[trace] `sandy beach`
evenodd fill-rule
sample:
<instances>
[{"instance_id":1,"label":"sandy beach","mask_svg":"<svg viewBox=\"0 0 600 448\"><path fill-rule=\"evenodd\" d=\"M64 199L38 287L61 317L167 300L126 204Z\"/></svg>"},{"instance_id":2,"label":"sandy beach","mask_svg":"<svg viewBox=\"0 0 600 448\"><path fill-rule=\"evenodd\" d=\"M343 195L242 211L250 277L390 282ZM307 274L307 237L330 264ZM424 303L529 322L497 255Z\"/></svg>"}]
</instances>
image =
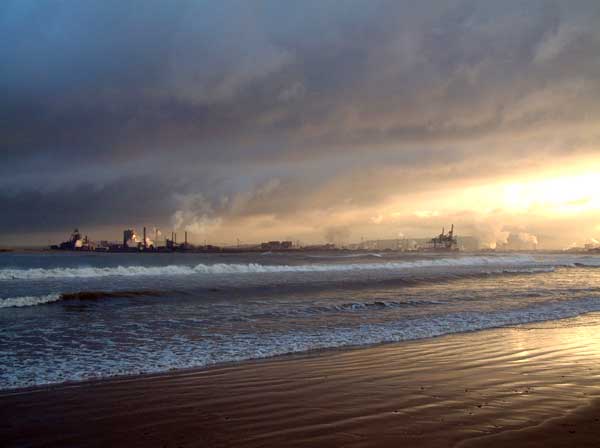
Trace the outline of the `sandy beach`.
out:
<instances>
[{"instance_id":1,"label":"sandy beach","mask_svg":"<svg viewBox=\"0 0 600 448\"><path fill-rule=\"evenodd\" d=\"M600 0L451 0L242 1L205 0L0 0L0 297L0 448L251 448L392 447L439 448L600 447Z\"/></svg>"},{"instance_id":2,"label":"sandy beach","mask_svg":"<svg viewBox=\"0 0 600 448\"><path fill-rule=\"evenodd\" d=\"M4 392L0 396L0 432L3 446L164 446L172 447L279 446L464 446L597 446L600 441L600 405L598 388L600 373L600 324L597 314L571 319L363 348L298 355L153 376L132 377Z\"/></svg>"}]
</instances>

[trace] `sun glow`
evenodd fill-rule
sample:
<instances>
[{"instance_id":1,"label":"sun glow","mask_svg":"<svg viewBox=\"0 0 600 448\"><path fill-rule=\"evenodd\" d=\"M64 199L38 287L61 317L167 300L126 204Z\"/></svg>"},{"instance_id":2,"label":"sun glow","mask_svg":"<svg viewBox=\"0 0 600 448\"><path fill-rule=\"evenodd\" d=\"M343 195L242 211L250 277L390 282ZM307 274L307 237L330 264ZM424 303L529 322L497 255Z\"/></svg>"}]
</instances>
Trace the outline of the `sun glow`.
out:
<instances>
[{"instance_id":1,"label":"sun glow","mask_svg":"<svg viewBox=\"0 0 600 448\"><path fill-rule=\"evenodd\" d=\"M517 212L524 212L533 211L545 214L573 214L600 209L600 173L589 173L579 175L512 183L503 186L502 201L506 209Z\"/></svg>"},{"instance_id":2,"label":"sun glow","mask_svg":"<svg viewBox=\"0 0 600 448\"><path fill-rule=\"evenodd\" d=\"M556 171L541 173L536 177L512 179L508 178L491 183L447 188L442 192L430 192L399 196L390 201L386 209L380 209L379 213L392 219L398 219L404 216L411 216L426 220L439 217L470 213L482 216L497 216L502 213L515 216L524 215L543 217L565 217L600 212L600 170L572 172L565 169L562 174Z\"/></svg>"}]
</instances>

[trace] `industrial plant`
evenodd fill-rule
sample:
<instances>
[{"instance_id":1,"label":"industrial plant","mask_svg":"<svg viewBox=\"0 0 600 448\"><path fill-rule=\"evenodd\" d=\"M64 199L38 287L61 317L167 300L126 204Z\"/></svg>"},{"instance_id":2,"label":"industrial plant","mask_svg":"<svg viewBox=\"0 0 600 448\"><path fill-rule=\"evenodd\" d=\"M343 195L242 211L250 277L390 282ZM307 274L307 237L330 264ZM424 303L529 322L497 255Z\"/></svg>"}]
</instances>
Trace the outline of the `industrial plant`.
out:
<instances>
[{"instance_id":1,"label":"industrial plant","mask_svg":"<svg viewBox=\"0 0 600 448\"><path fill-rule=\"evenodd\" d=\"M79 229L75 229L68 240L57 245L51 245L50 250L101 252L209 252L274 251L296 250L298 246L289 241L272 241L260 244L241 247L223 247L209 244L199 245L194 245L188 242L188 232L184 231L183 242L178 242L177 232L171 232L171 236L163 239L162 246L158 244L159 238L162 234L158 229L154 229L151 236L145 226L140 237L135 230L130 228L123 230L122 241L106 241L102 240L97 242L92 241L86 236L82 235Z\"/></svg>"},{"instance_id":2,"label":"industrial plant","mask_svg":"<svg viewBox=\"0 0 600 448\"><path fill-rule=\"evenodd\" d=\"M352 244L340 247L330 243L319 245L302 245L298 242L274 240L257 244L250 244L231 246L220 246L207 244L201 245L191 244L188 240L188 231L183 231L183 242L178 241L177 232L171 232L170 238L163 237L160 245L159 240L163 234L157 229L153 229L150 233L144 226L141 235L131 228L123 230L122 241L93 241L76 229L72 233L68 240L57 245L52 245L49 249L56 250L106 252L253 252L292 251L318 251L351 250L355 251L368 250L394 251L405 252L455 252L461 250L478 250L478 241L473 237L463 237L460 245L458 237L454 233L454 224L446 234L445 229L436 237L429 239L403 239L364 241L359 244Z\"/></svg>"},{"instance_id":3,"label":"industrial plant","mask_svg":"<svg viewBox=\"0 0 600 448\"><path fill-rule=\"evenodd\" d=\"M441 233L430 241L429 245L423 249L427 251L442 252L449 252L458 251L458 243L457 239L454 235L454 225L452 224L450 231L446 235L443 227Z\"/></svg>"},{"instance_id":4,"label":"industrial plant","mask_svg":"<svg viewBox=\"0 0 600 448\"><path fill-rule=\"evenodd\" d=\"M298 241L284 240L275 240L251 244L240 244L239 239L236 245L193 244L188 241L188 231L183 231L183 241L178 240L178 234L173 231L166 238L156 227L149 231L143 226L141 236L132 228L123 230L121 241L91 240L76 228L71 234L68 240L57 245L50 246L50 250L94 252L167 253L174 252L225 253L256 252L339 251L417 252L432 253L473 252L481 250L488 252L528 252L538 250L538 240L534 235L523 233L510 233L505 241L496 241L496 248L482 247L479 239L473 236L456 236L454 225L452 225L447 233L443 227L441 233L432 238L400 238L369 240L362 239L359 243L337 245L332 243L304 245ZM600 253L600 242L592 240L581 247L574 246L564 249L570 252L593 253Z\"/></svg>"}]
</instances>

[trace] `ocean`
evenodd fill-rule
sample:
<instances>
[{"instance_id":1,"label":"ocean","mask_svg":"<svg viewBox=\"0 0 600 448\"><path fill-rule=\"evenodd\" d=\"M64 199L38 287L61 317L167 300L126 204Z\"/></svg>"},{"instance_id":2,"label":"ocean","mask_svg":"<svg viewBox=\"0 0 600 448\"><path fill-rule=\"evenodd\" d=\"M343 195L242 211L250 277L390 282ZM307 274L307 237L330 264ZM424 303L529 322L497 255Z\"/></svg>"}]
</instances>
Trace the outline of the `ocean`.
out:
<instances>
[{"instance_id":1,"label":"ocean","mask_svg":"<svg viewBox=\"0 0 600 448\"><path fill-rule=\"evenodd\" d=\"M161 372L307 351L419 339L454 333L560 319L600 311L600 255L555 253L471 253L449 254L400 253L364 253L127 254L48 252L0 253L0 390L134 374Z\"/></svg>"}]
</instances>

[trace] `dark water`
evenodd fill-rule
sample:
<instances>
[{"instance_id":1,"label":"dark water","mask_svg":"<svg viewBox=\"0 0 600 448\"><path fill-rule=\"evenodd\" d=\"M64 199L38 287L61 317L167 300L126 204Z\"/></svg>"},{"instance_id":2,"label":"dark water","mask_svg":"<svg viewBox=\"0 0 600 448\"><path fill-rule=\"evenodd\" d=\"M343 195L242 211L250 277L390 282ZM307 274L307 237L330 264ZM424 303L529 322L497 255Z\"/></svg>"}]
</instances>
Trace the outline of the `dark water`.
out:
<instances>
[{"instance_id":1,"label":"dark water","mask_svg":"<svg viewBox=\"0 0 600 448\"><path fill-rule=\"evenodd\" d=\"M163 371L323 348L417 339L457 332L564 318L600 310L600 257L589 255L551 254L471 254L449 255L399 254L248 254L242 255L152 254L0 253L0 389L126 374Z\"/></svg>"}]
</instances>

